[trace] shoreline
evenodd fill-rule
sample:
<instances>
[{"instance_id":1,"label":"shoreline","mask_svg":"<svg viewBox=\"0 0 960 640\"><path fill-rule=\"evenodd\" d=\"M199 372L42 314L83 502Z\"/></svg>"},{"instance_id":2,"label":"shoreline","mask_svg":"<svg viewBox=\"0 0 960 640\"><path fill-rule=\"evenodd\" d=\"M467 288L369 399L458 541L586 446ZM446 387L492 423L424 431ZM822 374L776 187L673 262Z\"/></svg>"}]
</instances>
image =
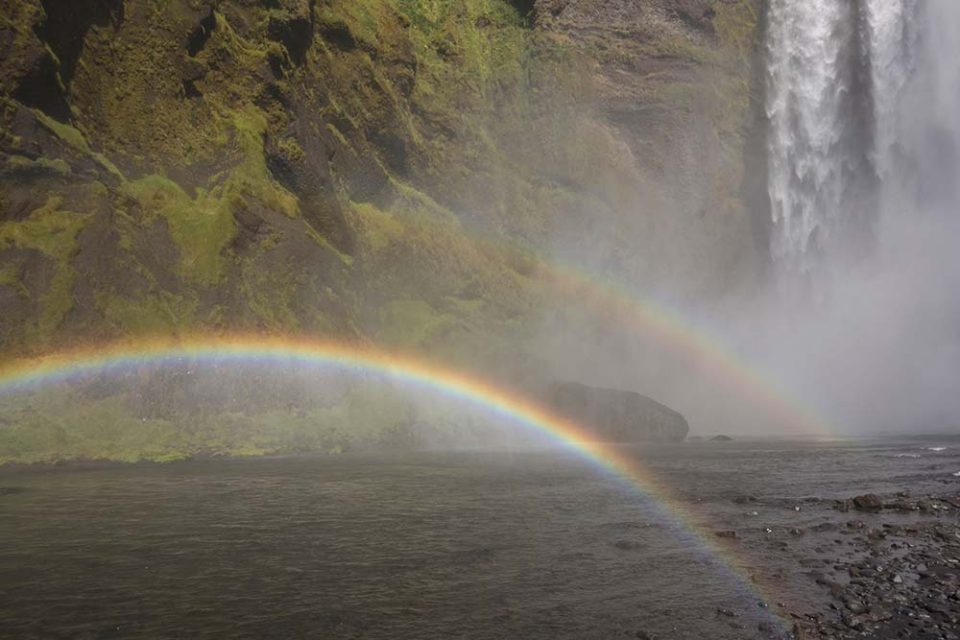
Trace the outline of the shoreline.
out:
<instances>
[{"instance_id":1,"label":"shoreline","mask_svg":"<svg viewBox=\"0 0 960 640\"><path fill-rule=\"evenodd\" d=\"M14 461L0 462L0 477L76 471L136 468L159 468L177 465L239 461L312 458L337 459L353 456L379 456L474 453L486 454L549 453L563 452L565 448L548 444L506 447L410 448L406 449L369 447L335 451L313 450L242 454L232 453L202 453L164 460L146 458L132 461L113 459L70 458L54 461L24 462ZM743 446L771 445L808 447L822 445L850 445L877 446L939 440L946 443L947 448L960 447L960 433L947 434L899 434L826 438L818 436L732 436L727 439L695 434L680 442L636 442L612 443L615 447L627 450L677 450L701 448L712 450L736 449Z\"/></svg>"}]
</instances>

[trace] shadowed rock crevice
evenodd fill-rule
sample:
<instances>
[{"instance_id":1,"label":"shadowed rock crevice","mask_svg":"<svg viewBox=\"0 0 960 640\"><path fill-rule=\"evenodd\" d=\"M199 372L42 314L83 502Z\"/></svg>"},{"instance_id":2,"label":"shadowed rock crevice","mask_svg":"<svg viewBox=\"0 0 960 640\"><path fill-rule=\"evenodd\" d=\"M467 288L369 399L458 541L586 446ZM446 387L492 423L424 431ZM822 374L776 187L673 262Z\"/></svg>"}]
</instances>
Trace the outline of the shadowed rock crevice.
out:
<instances>
[{"instance_id":1,"label":"shadowed rock crevice","mask_svg":"<svg viewBox=\"0 0 960 640\"><path fill-rule=\"evenodd\" d=\"M343 23L334 23L330 24L322 24L319 29L323 39L341 51L351 51L357 48L357 42L347 25Z\"/></svg>"},{"instance_id":2,"label":"shadowed rock crevice","mask_svg":"<svg viewBox=\"0 0 960 640\"><path fill-rule=\"evenodd\" d=\"M518 14L532 25L534 16L536 0L508 0L508 3L516 10Z\"/></svg>"},{"instance_id":3,"label":"shadowed rock crevice","mask_svg":"<svg viewBox=\"0 0 960 640\"><path fill-rule=\"evenodd\" d=\"M59 69L57 62L49 53L45 53L35 61L31 67L21 79L13 93L13 98L27 106L36 108L53 118L61 122L67 122L70 118L70 109L65 93L65 88L61 81L58 73Z\"/></svg>"},{"instance_id":4,"label":"shadowed rock crevice","mask_svg":"<svg viewBox=\"0 0 960 640\"><path fill-rule=\"evenodd\" d=\"M47 18L37 29L37 35L50 46L60 63L60 75L64 85L68 86L73 78L78 60L82 51L87 31L94 26L102 27L121 24L124 17L124 6L122 0L43 0L42 4Z\"/></svg>"},{"instance_id":5,"label":"shadowed rock crevice","mask_svg":"<svg viewBox=\"0 0 960 640\"><path fill-rule=\"evenodd\" d=\"M68 94L84 44L88 30L94 26L103 27L119 24L124 18L123 0L43 0L42 5L46 17L34 30L38 38L49 47L48 51L37 59L20 81L13 94L16 99L26 105L39 109L60 122L68 122L71 117Z\"/></svg>"},{"instance_id":6,"label":"shadowed rock crevice","mask_svg":"<svg viewBox=\"0 0 960 640\"><path fill-rule=\"evenodd\" d=\"M269 37L283 45L294 65L302 66L306 60L307 53L313 41L314 29L313 4L302 0L295 0L278 10L273 11L269 19L268 30Z\"/></svg>"},{"instance_id":7,"label":"shadowed rock crevice","mask_svg":"<svg viewBox=\"0 0 960 640\"><path fill-rule=\"evenodd\" d=\"M191 57L195 57L201 52L210 38L217 26L215 10L211 7L208 13L191 32L188 37L186 45L186 50Z\"/></svg>"}]
</instances>

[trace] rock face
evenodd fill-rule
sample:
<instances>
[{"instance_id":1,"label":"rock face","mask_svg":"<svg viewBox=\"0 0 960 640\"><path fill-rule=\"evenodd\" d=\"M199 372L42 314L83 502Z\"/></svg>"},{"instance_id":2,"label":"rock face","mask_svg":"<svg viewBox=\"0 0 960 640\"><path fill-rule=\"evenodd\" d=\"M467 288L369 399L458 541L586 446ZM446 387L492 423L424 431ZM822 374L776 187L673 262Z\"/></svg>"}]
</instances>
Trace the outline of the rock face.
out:
<instances>
[{"instance_id":1,"label":"rock face","mask_svg":"<svg viewBox=\"0 0 960 640\"><path fill-rule=\"evenodd\" d=\"M562 365L530 336L541 334L544 317L561 316L568 332L612 323L607 301L585 305L580 291L572 292L554 259L576 256L577 269L645 291L669 281L677 297L704 303L730 289L758 259L742 190L752 172L744 161L755 100L750 66L760 42L762 0L166 0L0 0L0 358L35 355L75 343L226 332L306 336L415 353L513 385L544 388ZM176 411L160 402L193 383L173 378L151 386L150 416ZM671 423L637 399L612 402ZM631 409L623 409L613 429L632 425ZM144 416L115 402L121 421Z\"/></svg>"},{"instance_id":2,"label":"rock face","mask_svg":"<svg viewBox=\"0 0 960 640\"><path fill-rule=\"evenodd\" d=\"M540 284L524 259L470 238L500 235L546 254L574 243L599 271L651 280L676 272L695 273L692 295L721 289L749 251L751 232L738 196L742 180L741 152L750 114L750 58L757 45L759 0L708 1L476 0L437 3L431 0L281 0L136 2L120 0L0 0L0 328L0 352L35 352L77 339L204 330L291 331L419 349L448 347L468 334L485 345L512 328ZM697 256L711 268L678 268L680 256Z\"/></svg>"},{"instance_id":3,"label":"rock face","mask_svg":"<svg viewBox=\"0 0 960 640\"><path fill-rule=\"evenodd\" d=\"M551 403L559 412L591 430L601 439L616 442L677 442L685 440L690 426L681 414L654 400L635 392L587 386L579 383L564 382L554 385L551 391Z\"/></svg>"}]
</instances>

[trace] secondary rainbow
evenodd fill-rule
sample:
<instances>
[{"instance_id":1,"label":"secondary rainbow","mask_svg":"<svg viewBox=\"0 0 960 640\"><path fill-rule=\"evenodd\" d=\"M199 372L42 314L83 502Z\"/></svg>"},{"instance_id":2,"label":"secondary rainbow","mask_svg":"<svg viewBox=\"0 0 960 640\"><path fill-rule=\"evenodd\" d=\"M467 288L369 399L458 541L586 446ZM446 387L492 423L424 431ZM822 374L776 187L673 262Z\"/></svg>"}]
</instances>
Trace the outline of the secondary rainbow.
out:
<instances>
[{"instance_id":1,"label":"secondary rainbow","mask_svg":"<svg viewBox=\"0 0 960 640\"><path fill-rule=\"evenodd\" d=\"M836 434L829 423L795 398L771 376L726 345L707 330L696 326L677 312L652 300L642 298L619 283L601 279L582 270L543 260L543 277L561 292L585 307L603 311L608 319L612 311L615 318L625 326L656 338L705 368L710 374L710 379L721 385L735 390L738 395L763 408L778 420L773 430L782 433L791 431L797 435L831 438Z\"/></svg>"},{"instance_id":2,"label":"secondary rainbow","mask_svg":"<svg viewBox=\"0 0 960 640\"><path fill-rule=\"evenodd\" d=\"M415 223L443 234L468 240L478 246L515 253L532 259L536 266L533 276L567 299L575 301L577 307L591 310L598 319L608 321L612 318L631 331L654 338L708 373L712 382L731 391L777 421L770 431L822 438L835 438L837 430L816 411L800 400L759 365L730 347L721 337L692 321L681 311L641 293L605 275L594 273L579 266L557 261L534 247L476 229L467 229L461 225L419 219Z\"/></svg>"},{"instance_id":3,"label":"secondary rainbow","mask_svg":"<svg viewBox=\"0 0 960 640\"><path fill-rule=\"evenodd\" d=\"M382 375L478 406L490 413L548 436L639 493L652 499L685 543L714 561L715 565L735 578L742 591L763 598L729 547L721 545L670 492L666 486L617 448L596 440L580 426L515 393L468 374L405 355L399 355L368 348L332 342L266 337L258 335L199 336L184 340L154 339L122 342L61 352L40 358L0 364L0 395L29 391L50 384L76 379L88 374L125 370L131 368L196 363L248 362L268 364L295 364L336 368Z\"/></svg>"}]
</instances>

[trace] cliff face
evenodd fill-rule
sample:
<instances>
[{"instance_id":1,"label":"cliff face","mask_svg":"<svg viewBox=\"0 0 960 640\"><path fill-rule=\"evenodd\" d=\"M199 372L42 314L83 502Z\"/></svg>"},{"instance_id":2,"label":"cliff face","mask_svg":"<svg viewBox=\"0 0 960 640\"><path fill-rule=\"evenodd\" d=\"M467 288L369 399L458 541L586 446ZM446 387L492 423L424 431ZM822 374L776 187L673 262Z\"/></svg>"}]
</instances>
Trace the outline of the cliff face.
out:
<instances>
[{"instance_id":1,"label":"cliff face","mask_svg":"<svg viewBox=\"0 0 960 640\"><path fill-rule=\"evenodd\" d=\"M0 0L0 357L39 353L66 343L137 335L236 330L304 334L413 350L542 389L551 376L536 354L536 336L550 310L572 308L542 255L642 288L669 283L679 295L706 297L749 275L759 257L742 193L752 111L751 64L757 45L760 0L173 0ZM377 444L407 431L383 417L412 414L402 403L362 419L369 433L354 434L356 408L379 406L361 394L280 416L282 393L273 387L255 406L228 406L229 416L200 421L187 392L197 383L158 375L142 388L55 390L47 411L39 401L14 402L0 432L0 460L56 460L67 456L170 459L195 454L348 448L356 438ZM272 424L269 439L256 425Z\"/></svg>"},{"instance_id":2,"label":"cliff face","mask_svg":"<svg viewBox=\"0 0 960 640\"><path fill-rule=\"evenodd\" d=\"M70 340L204 328L306 332L443 352L475 352L478 345L515 342L543 290L531 251L569 252L599 270L641 283L687 269L693 292L718 286L717 274L748 270L752 252L750 222L739 196L744 132L748 126L750 65L758 16L757 1L662 0L654 2L579 0L322 0L173 0L166 2L3 0L0 21L0 325L0 351L33 352Z\"/></svg>"}]
</instances>

